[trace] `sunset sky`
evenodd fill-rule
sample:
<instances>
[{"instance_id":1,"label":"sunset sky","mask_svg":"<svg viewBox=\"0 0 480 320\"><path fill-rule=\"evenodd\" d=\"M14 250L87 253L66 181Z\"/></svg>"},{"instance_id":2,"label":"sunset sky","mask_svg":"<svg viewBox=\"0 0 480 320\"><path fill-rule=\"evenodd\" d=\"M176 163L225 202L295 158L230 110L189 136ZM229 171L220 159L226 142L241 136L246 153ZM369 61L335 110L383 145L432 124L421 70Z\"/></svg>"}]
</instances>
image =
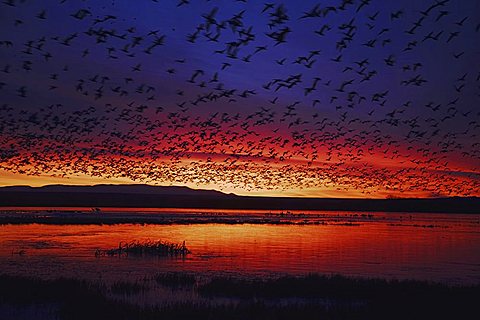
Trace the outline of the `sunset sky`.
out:
<instances>
[{"instance_id":1,"label":"sunset sky","mask_svg":"<svg viewBox=\"0 0 480 320\"><path fill-rule=\"evenodd\" d=\"M271 6L260 1L191 0L186 2L169 0L115 1L18 1L2 1L0 8L0 186L61 184L134 183L187 186L246 195L319 197L411 197L480 196L480 2L455 0L429 1L321 1L271 1Z\"/></svg>"}]
</instances>

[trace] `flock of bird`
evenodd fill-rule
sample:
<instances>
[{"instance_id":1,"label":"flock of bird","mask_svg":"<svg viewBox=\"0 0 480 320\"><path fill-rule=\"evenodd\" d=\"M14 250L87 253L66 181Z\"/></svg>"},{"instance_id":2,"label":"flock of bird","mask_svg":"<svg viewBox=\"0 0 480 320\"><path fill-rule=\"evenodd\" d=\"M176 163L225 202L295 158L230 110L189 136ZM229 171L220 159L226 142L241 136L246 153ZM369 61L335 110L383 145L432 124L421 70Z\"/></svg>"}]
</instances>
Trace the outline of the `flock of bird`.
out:
<instances>
[{"instance_id":1,"label":"flock of bird","mask_svg":"<svg viewBox=\"0 0 480 320\"><path fill-rule=\"evenodd\" d=\"M420 195L425 196L480 196L480 12L478 5L455 0L426 0L408 4L377 0L298 1L208 0L148 0L131 2L113 1L109 2L61 0L49 1L2 0L0 7L0 171L26 176L71 177L81 175L110 179L119 178L154 184L179 184L247 192L260 191L273 193L331 190L335 196L349 193L382 196Z\"/></svg>"}]
</instances>

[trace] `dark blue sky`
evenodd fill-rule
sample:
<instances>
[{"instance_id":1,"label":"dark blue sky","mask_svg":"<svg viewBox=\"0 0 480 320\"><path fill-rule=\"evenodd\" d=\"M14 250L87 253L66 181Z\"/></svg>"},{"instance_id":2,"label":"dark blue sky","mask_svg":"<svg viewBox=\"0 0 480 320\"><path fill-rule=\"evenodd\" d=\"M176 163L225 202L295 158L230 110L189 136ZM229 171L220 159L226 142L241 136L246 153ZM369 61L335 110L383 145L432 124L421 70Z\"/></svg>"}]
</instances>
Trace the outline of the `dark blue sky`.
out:
<instances>
[{"instance_id":1,"label":"dark blue sky","mask_svg":"<svg viewBox=\"0 0 480 320\"><path fill-rule=\"evenodd\" d=\"M374 196L405 193L415 195L466 194L478 193L479 154L480 46L480 3L476 1L271 1L271 8L261 1L190 1L186 4L176 1L17 1L0 3L0 39L2 118L0 133L5 184L17 183L38 184L62 181L54 176L85 177L166 184L176 184L266 194L273 192L313 195L357 195L361 192ZM285 42L275 42L282 33L286 33ZM111 158L125 159L112 167ZM446 185L434 190L439 178ZM236 158L244 167L231 164ZM152 163L144 167L146 157ZM267 179L273 172L276 180ZM196 41L187 41L193 34Z\"/></svg>"}]
</instances>

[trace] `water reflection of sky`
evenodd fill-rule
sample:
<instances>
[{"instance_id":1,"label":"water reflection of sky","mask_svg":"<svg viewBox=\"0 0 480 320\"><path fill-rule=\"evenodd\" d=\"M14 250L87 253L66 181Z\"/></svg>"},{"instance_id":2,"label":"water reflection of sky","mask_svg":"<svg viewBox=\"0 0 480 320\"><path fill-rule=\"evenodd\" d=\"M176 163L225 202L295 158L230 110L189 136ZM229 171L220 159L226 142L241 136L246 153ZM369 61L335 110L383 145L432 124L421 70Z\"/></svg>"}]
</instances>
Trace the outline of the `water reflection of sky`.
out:
<instances>
[{"instance_id":1,"label":"water reflection of sky","mask_svg":"<svg viewBox=\"0 0 480 320\"><path fill-rule=\"evenodd\" d=\"M277 273L299 274L312 272L337 273L356 276L423 279L454 283L480 283L480 235L477 215L456 215L424 214L404 215L404 219L400 220L401 214L394 214L398 221L382 218L391 214L374 214L372 218L360 216L354 225L346 225L341 222L351 220L349 213L331 213L331 217L326 224L318 225L218 224L160 225L141 225L125 224L108 226L94 225L4 225L0 227L0 270L7 272L37 274L48 277L62 275L92 278L103 277L122 277L129 275L140 277L162 271L192 271L200 273L241 274L247 275ZM95 258L94 251L98 248L105 249L117 247L120 241L143 240L158 239L181 243L185 241L192 254L183 259L123 257L107 257Z\"/></svg>"}]
</instances>

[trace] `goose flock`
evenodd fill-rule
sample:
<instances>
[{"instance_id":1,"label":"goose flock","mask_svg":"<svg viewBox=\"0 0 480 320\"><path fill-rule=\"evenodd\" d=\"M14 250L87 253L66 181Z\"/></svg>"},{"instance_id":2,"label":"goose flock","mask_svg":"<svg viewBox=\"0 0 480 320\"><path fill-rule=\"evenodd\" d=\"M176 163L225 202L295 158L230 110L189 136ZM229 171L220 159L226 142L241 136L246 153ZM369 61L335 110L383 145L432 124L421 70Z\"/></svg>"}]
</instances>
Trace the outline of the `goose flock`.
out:
<instances>
[{"instance_id":1,"label":"goose flock","mask_svg":"<svg viewBox=\"0 0 480 320\"><path fill-rule=\"evenodd\" d=\"M22 177L27 185L30 179L50 177L66 181L76 176L164 185L183 185L249 194L317 196L397 197L480 196L480 2L457 0L394 1L388 0L259 1L249 0L142 0L135 1L55 0L44 1L2 0L0 9L0 175Z\"/></svg>"}]
</instances>

